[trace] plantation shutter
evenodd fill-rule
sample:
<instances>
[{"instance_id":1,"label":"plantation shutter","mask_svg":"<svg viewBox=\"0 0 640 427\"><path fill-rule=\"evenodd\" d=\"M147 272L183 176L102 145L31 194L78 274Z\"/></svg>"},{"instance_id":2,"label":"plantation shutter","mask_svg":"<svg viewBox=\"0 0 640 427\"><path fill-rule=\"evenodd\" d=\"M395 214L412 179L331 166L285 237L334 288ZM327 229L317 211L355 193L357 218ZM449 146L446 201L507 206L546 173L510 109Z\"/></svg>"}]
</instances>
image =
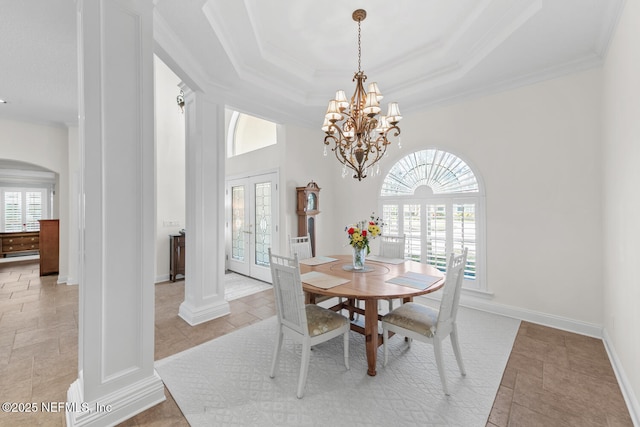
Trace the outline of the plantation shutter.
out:
<instances>
[{"instance_id":1,"label":"plantation shutter","mask_svg":"<svg viewBox=\"0 0 640 427\"><path fill-rule=\"evenodd\" d=\"M453 207L453 248L456 253L461 253L464 247L468 248L467 262L464 273L466 279L476 279L476 256L477 252L476 217L476 203L455 203Z\"/></svg>"},{"instance_id":2,"label":"plantation shutter","mask_svg":"<svg viewBox=\"0 0 640 427\"><path fill-rule=\"evenodd\" d=\"M39 230L39 220L42 219L42 191L26 191L26 217L25 221L28 231L35 231Z\"/></svg>"},{"instance_id":3,"label":"plantation shutter","mask_svg":"<svg viewBox=\"0 0 640 427\"><path fill-rule=\"evenodd\" d=\"M442 204L436 205L426 205L426 229L427 263L432 265L443 271L446 271L447 253L447 224L446 205Z\"/></svg>"},{"instance_id":4,"label":"plantation shutter","mask_svg":"<svg viewBox=\"0 0 640 427\"><path fill-rule=\"evenodd\" d=\"M4 230L7 232L22 231L22 193L17 191L4 191Z\"/></svg>"}]
</instances>

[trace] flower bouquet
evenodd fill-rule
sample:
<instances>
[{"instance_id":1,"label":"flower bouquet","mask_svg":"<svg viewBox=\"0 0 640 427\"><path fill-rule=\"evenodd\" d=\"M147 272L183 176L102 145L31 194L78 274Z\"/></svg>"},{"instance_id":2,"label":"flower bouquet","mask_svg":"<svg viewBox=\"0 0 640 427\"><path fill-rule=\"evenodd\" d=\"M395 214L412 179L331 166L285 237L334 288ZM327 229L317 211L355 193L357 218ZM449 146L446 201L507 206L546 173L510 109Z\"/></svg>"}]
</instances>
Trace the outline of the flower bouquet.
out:
<instances>
[{"instance_id":1,"label":"flower bouquet","mask_svg":"<svg viewBox=\"0 0 640 427\"><path fill-rule=\"evenodd\" d=\"M349 245L353 247L353 266L354 270L364 270L365 257L370 253L370 248L369 246L370 240L374 239L381 234L381 229L383 225L379 217L378 218L373 213L368 221L362 221L345 227L349 240Z\"/></svg>"}]
</instances>

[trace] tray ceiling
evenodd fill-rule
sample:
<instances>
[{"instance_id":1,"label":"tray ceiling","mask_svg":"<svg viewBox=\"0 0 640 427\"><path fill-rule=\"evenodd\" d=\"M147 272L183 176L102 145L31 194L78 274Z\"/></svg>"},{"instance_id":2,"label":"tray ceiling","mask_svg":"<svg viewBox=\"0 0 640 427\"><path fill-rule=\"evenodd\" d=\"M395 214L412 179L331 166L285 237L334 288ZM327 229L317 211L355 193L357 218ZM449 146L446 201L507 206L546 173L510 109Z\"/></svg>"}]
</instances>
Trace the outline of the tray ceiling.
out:
<instances>
[{"instance_id":1,"label":"tray ceiling","mask_svg":"<svg viewBox=\"0 0 640 427\"><path fill-rule=\"evenodd\" d=\"M365 8L368 16L362 23L362 68L370 81L377 81L387 101L398 101L404 115L429 107L519 86L598 66L602 63L624 0L396 0L392 2L379 0L341 0L303 1L297 0L191 1L155 0L154 33L157 54L188 84L219 95L232 107L280 122L316 125L321 121L327 102L339 88L351 95L353 88L352 77L357 68L357 25L350 16L354 9ZM0 117L21 117L44 122L73 123L77 121L77 94L75 0L38 0L22 1L0 0L2 11L0 15L0 51L5 59L0 69L0 98L10 102L0 106Z\"/></svg>"}]
</instances>

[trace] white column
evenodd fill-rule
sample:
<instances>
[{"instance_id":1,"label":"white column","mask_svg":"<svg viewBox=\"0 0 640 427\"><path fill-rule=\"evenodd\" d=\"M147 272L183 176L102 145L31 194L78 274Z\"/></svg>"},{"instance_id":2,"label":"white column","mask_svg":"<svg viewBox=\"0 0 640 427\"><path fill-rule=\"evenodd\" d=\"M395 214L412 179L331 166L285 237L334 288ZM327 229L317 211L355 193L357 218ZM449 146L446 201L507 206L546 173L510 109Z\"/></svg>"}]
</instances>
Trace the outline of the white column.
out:
<instances>
[{"instance_id":1,"label":"white column","mask_svg":"<svg viewBox=\"0 0 640 427\"><path fill-rule=\"evenodd\" d=\"M179 310L179 315L192 326L227 314L231 311L224 297L224 164L225 158L224 135L224 105L215 101L212 96L182 87L185 93L186 137L186 204L185 279L185 299Z\"/></svg>"},{"instance_id":2,"label":"white column","mask_svg":"<svg viewBox=\"0 0 640 427\"><path fill-rule=\"evenodd\" d=\"M164 400L163 384L154 369L154 243L155 236L153 75L152 0L77 0L78 15L79 91L79 146L81 154L81 181L82 207L80 215L80 249L82 256L79 267L79 377L68 389L67 426L114 425Z\"/></svg>"},{"instance_id":3,"label":"white column","mask_svg":"<svg viewBox=\"0 0 640 427\"><path fill-rule=\"evenodd\" d=\"M80 192L79 188L80 182L80 160L78 134L78 126L68 126L68 175L69 179L68 192L68 211L67 215L68 221L68 245L67 270L66 285L78 285L79 246L79 210Z\"/></svg>"}]
</instances>

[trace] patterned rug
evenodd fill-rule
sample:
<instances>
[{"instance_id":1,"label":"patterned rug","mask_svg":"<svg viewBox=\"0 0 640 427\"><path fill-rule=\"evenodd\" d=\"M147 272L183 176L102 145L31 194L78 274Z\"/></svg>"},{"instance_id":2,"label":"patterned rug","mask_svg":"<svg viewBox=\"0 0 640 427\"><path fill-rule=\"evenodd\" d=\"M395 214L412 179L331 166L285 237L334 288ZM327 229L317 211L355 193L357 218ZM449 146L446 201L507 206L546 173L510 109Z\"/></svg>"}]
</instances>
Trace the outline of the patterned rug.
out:
<instances>
[{"instance_id":1,"label":"patterned rug","mask_svg":"<svg viewBox=\"0 0 640 427\"><path fill-rule=\"evenodd\" d=\"M467 377L460 376L449 340L445 341L444 350L445 368L451 395L446 397L442 391L431 345L414 342L410 350L402 337L396 336L390 340L389 364L382 368L382 346L378 352L378 368L376 377L367 376L363 335L351 332L350 345L350 371L344 367L342 355L342 340L338 338L314 347L311 357L305 394L301 400L295 397L300 363L300 348L285 337L276 378L270 379L269 372L276 324L274 317L156 362L155 367L191 426L444 426L485 426L520 322L512 319L461 307L459 313L461 351L467 372Z\"/></svg>"}]
</instances>

